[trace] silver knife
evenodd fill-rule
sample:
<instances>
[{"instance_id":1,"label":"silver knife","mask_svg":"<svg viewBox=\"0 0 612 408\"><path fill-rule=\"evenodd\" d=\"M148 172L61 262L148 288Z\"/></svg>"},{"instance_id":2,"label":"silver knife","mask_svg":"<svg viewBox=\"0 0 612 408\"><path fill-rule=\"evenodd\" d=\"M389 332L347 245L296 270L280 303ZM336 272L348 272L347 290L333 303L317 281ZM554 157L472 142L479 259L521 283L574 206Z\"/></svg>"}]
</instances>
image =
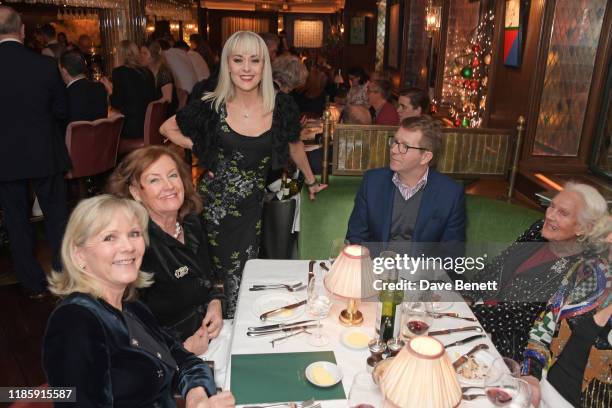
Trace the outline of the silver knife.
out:
<instances>
[{"instance_id":1,"label":"silver knife","mask_svg":"<svg viewBox=\"0 0 612 408\"><path fill-rule=\"evenodd\" d=\"M445 335L457 332L470 331L475 331L481 333L483 332L483 329L479 326L467 326L465 327L457 328L441 330L433 331L429 331L428 334L430 336L441 335Z\"/></svg>"},{"instance_id":2,"label":"silver knife","mask_svg":"<svg viewBox=\"0 0 612 408\"><path fill-rule=\"evenodd\" d=\"M272 330L277 329L286 328L297 325L302 325L314 322L316 322L316 320L306 320L294 322L286 323L282 323L263 326L253 327L249 327L247 330L251 332L264 331Z\"/></svg>"},{"instance_id":3,"label":"silver knife","mask_svg":"<svg viewBox=\"0 0 612 408\"><path fill-rule=\"evenodd\" d=\"M316 322L315 324L304 325L298 326L294 326L286 328L264 331L251 332L247 332L247 336L252 337L264 336L266 335L283 333L292 332L298 330L302 330L315 327L317 326Z\"/></svg>"},{"instance_id":4,"label":"silver knife","mask_svg":"<svg viewBox=\"0 0 612 408\"><path fill-rule=\"evenodd\" d=\"M290 310L306 304L308 300L304 300L299 302L285 306L266 312L260 315L260 320L264 321L272 314L274 314L280 312L284 310Z\"/></svg>"},{"instance_id":5,"label":"silver knife","mask_svg":"<svg viewBox=\"0 0 612 408\"><path fill-rule=\"evenodd\" d=\"M461 340L456 341L447 345L445 345L445 349L446 348L463 345L476 340L479 339L484 338L488 335L484 334L478 334L480 335L476 335L465 338Z\"/></svg>"}]
</instances>

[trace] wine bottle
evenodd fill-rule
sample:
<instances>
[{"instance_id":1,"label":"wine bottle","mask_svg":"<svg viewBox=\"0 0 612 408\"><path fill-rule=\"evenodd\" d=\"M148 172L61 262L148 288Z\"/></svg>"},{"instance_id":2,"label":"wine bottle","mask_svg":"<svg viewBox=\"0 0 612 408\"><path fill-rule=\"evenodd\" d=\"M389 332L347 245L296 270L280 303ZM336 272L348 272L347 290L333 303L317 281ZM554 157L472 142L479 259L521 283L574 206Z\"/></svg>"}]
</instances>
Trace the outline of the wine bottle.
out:
<instances>
[{"instance_id":1,"label":"wine bottle","mask_svg":"<svg viewBox=\"0 0 612 408\"><path fill-rule=\"evenodd\" d=\"M290 190L290 185L288 180L288 176L286 171L283 171L281 181L281 191L282 195L281 200L285 200L290 198L291 195Z\"/></svg>"},{"instance_id":2,"label":"wine bottle","mask_svg":"<svg viewBox=\"0 0 612 408\"><path fill-rule=\"evenodd\" d=\"M385 342L394 337L399 328L399 322L396 322L396 307L400 302L404 294L400 291L386 289L390 283L397 283L398 279L398 271L396 267L385 268L381 277L383 282L383 289L379 293L379 311L377 314L377 328L379 332L380 339ZM396 254L389 251L381 253L381 258L394 258Z\"/></svg>"}]
</instances>

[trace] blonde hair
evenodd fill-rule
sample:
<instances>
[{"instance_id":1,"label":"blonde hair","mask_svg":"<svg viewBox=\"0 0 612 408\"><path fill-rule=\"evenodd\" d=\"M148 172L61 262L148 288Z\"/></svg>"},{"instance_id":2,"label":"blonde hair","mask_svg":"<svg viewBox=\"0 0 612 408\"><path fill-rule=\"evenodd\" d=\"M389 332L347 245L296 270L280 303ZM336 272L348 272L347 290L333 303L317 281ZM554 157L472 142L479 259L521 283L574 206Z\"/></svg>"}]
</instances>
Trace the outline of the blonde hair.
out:
<instances>
[{"instance_id":1,"label":"blonde hair","mask_svg":"<svg viewBox=\"0 0 612 408\"><path fill-rule=\"evenodd\" d=\"M140 51L138 47L134 42L128 40L124 40L120 42L118 49L118 56L119 64L134 68L143 68L141 60Z\"/></svg>"},{"instance_id":2,"label":"blonde hair","mask_svg":"<svg viewBox=\"0 0 612 408\"><path fill-rule=\"evenodd\" d=\"M584 207L577 216L579 225L586 231L589 231L603 216L607 214L607 202L599 192L593 187L589 185L570 181L565 184L563 191L573 192L578 194L582 199L584 203Z\"/></svg>"},{"instance_id":3,"label":"blonde hair","mask_svg":"<svg viewBox=\"0 0 612 408\"><path fill-rule=\"evenodd\" d=\"M262 96L264 109L266 113L274 111L275 93L272 76L272 70L268 50L266 45L262 38L256 33L249 31L238 31L231 35L226 42L223 48L222 52L218 84L213 92L207 92L201 99L205 101L213 101L214 110L219 112L220 107L225 103L232 100L235 95L234 86L231 80L229 72L229 59L233 52L237 50L248 55L257 55L263 58L264 64L261 81L259 84L259 90Z\"/></svg>"},{"instance_id":4,"label":"blonde hair","mask_svg":"<svg viewBox=\"0 0 612 408\"><path fill-rule=\"evenodd\" d=\"M75 292L87 293L97 297L102 297L101 289L95 279L83 272L75 258L75 249L85 244L87 240L99 233L106 226L110 223L118 211L123 211L129 216L134 218L140 226L146 245L149 241L147 232L148 218L147 212L140 204L133 200L119 198L108 194L104 194L81 201L73 211L68 222L61 247L61 253L63 268L62 272L52 272L49 278L49 291L58 296L63 297ZM137 279L126 287L124 295L124 300L133 300L136 296L136 289L150 286L153 282L151 274L140 271Z\"/></svg>"}]
</instances>

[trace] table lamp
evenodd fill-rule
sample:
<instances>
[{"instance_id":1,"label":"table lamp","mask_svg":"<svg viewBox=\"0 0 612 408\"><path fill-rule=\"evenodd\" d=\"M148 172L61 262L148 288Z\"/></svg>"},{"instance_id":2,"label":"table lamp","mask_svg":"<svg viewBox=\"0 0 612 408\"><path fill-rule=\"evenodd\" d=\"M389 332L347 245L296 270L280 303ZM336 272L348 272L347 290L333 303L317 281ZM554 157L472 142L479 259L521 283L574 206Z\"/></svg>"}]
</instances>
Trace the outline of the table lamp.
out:
<instances>
[{"instance_id":1,"label":"table lamp","mask_svg":"<svg viewBox=\"0 0 612 408\"><path fill-rule=\"evenodd\" d=\"M449 408L456 407L461 403L462 392L457 380L455 371L442 343L433 337L419 336L411 339L401 351L396 355L382 375L380 381L380 388L387 401L400 408L416 407L439 408Z\"/></svg>"},{"instance_id":2,"label":"table lamp","mask_svg":"<svg viewBox=\"0 0 612 408\"><path fill-rule=\"evenodd\" d=\"M363 315L358 309L358 305L359 299L373 296L377 293L374 287L374 283L373 264L370 258L368 249L359 245L349 245L344 247L334 262L329 273L325 278L325 285L328 291L338 296L346 298L348 302L347 308L340 313L339 319L342 324L348 326L359 326L363 321Z\"/></svg>"}]
</instances>

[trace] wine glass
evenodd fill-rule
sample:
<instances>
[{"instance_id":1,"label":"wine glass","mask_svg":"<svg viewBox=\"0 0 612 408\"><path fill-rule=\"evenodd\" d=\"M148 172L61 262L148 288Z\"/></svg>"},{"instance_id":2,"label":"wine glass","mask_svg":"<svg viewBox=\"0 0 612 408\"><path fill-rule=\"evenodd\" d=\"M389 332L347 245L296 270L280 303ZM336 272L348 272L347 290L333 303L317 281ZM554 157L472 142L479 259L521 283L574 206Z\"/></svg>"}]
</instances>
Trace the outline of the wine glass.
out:
<instances>
[{"instance_id":1,"label":"wine glass","mask_svg":"<svg viewBox=\"0 0 612 408\"><path fill-rule=\"evenodd\" d=\"M485 393L490 402L497 407L520 408L528 408L531 403L531 387L526 381L515 377L508 373L498 375L487 375L485 382Z\"/></svg>"},{"instance_id":2,"label":"wine glass","mask_svg":"<svg viewBox=\"0 0 612 408\"><path fill-rule=\"evenodd\" d=\"M487 376L491 376L493 377L508 373L514 377L519 378L521 377L521 368L519 363L514 360L510 358L504 357L499 357L494 360L491 365L488 371Z\"/></svg>"},{"instance_id":3,"label":"wine glass","mask_svg":"<svg viewBox=\"0 0 612 408\"><path fill-rule=\"evenodd\" d=\"M371 374L366 372L359 372L354 377L349 394L349 408L379 408L382 404L382 396L378 386L374 382Z\"/></svg>"},{"instance_id":4,"label":"wine glass","mask_svg":"<svg viewBox=\"0 0 612 408\"><path fill-rule=\"evenodd\" d=\"M315 334L311 335L308 343L318 348L329 343L329 338L321 332L321 319L322 319L328 316L331 306L331 302L324 284L324 276L325 276L323 268L317 265L314 270L315 273L313 278L309 282L307 293L308 293L307 306L308 313L312 316L317 319L317 328Z\"/></svg>"},{"instance_id":5,"label":"wine glass","mask_svg":"<svg viewBox=\"0 0 612 408\"><path fill-rule=\"evenodd\" d=\"M341 253L345 246L349 244L349 243L346 239L342 238L337 238L332 241L330 251L329 261L331 266L335 260L339 255Z\"/></svg>"},{"instance_id":6,"label":"wine glass","mask_svg":"<svg viewBox=\"0 0 612 408\"><path fill-rule=\"evenodd\" d=\"M431 302L419 301L415 301L413 302L404 302L401 306L401 322L400 324L402 336L407 339L413 337L427 334L433 322L432 306Z\"/></svg>"}]
</instances>

